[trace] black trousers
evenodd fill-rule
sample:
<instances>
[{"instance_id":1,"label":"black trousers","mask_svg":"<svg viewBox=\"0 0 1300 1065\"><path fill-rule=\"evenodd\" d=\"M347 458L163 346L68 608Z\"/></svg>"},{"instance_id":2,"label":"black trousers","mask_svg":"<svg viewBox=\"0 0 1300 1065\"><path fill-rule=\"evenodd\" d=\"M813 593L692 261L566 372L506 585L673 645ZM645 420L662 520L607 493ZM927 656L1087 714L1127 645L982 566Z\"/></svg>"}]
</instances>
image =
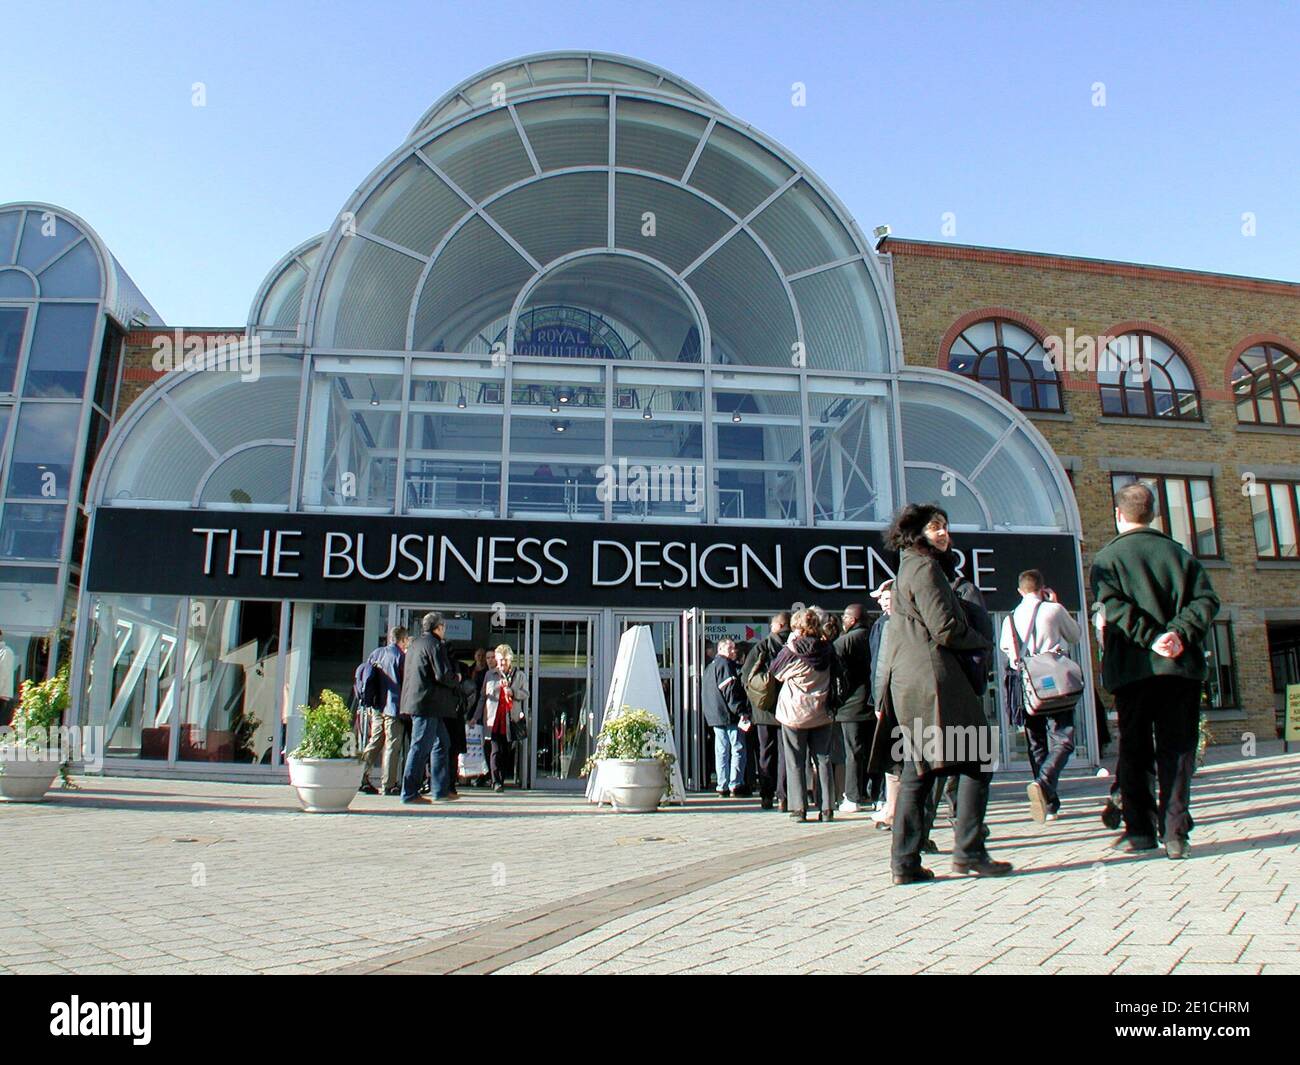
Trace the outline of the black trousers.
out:
<instances>
[{"instance_id":1,"label":"black trousers","mask_svg":"<svg viewBox=\"0 0 1300 1065\"><path fill-rule=\"evenodd\" d=\"M503 785L512 768L512 754L510 741L506 736L495 734L485 735L483 740L484 756L488 766L491 785Z\"/></svg>"},{"instance_id":2,"label":"black trousers","mask_svg":"<svg viewBox=\"0 0 1300 1065\"><path fill-rule=\"evenodd\" d=\"M1075 731L1073 711L1043 715L1026 715L1024 727L1030 768L1035 780L1044 790L1050 809L1059 811L1060 803L1057 786L1061 774L1075 748Z\"/></svg>"},{"instance_id":3,"label":"black trousers","mask_svg":"<svg viewBox=\"0 0 1300 1065\"><path fill-rule=\"evenodd\" d=\"M1126 835L1153 840L1162 826L1165 838L1187 839L1191 829L1190 792L1198 740L1201 682L1181 677L1151 677L1120 688L1115 694L1119 731L1118 775ZM1147 778L1153 759L1156 767L1158 802L1154 801Z\"/></svg>"},{"instance_id":4,"label":"black trousers","mask_svg":"<svg viewBox=\"0 0 1300 1065\"><path fill-rule=\"evenodd\" d=\"M781 736L781 728L780 724L770 725L760 724L755 726L755 730L758 734L758 767L760 794L763 798L775 798L783 801L786 797L786 775Z\"/></svg>"},{"instance_id":5,"label":"black trousers","mask_svg":"<svg viewBox=\"0 0 1300 1065\"><path fill-rule=\"evenodd\" d=\"M916 762L905 761L902 768L892 832L891 866L894 873L912 872L921 865L921 847L928 833L927 798L934 794L936 781L945 777L959 775L957 809L954 830L953 859L965 862L979 861L986 853L982 831L987 807L992 772L981 768L976 762L920 773Z\"/></svg>"},{"instance_id":6,"label":"black trousers","mask_svg":"<svg viewBox=\"0 0 1300 1065\"><path fill-rule=\"evenodd\" d=\"M868 770L868 759L876 724L873 714L867 721L845 721L840 723L845 749L845 769L844 786L845 796L849 801L862 805L874 801L876 789Z\"/></svg>"}]
</instances>

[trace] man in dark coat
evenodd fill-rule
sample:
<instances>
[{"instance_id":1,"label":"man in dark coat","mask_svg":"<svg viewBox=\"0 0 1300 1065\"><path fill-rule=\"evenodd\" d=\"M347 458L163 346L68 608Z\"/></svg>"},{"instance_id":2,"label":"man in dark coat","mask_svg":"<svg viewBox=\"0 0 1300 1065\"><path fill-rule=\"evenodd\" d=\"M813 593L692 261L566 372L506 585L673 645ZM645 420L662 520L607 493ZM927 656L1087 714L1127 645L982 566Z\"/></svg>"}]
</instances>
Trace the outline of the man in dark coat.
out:
<instances>
[{"instance_id":1,"label":"man in dark coat","mask_svg":"<svg viewBox=\"0 0 1300 1065\"><path fill-rule=\"evenodd\" d=\"M1097 552L1090 574L1091 593L1104 611L1102 683L1115 697L1120 732L1118 770L1125 832L1117 846L1129 853L1156 849L1156 834L1163 824L1166 853L1172 859L1187 858L1190 827L1190 787L1198 739L1201 690L1206 673L1204 642L1221 604L1201 563L1165 534L1150 528L1155 512L1155 496L1147 485L1132 482L1115 493L1115 521L1120 534ZM1160 800L1154 805L1147 783L1147 771L1154 755Z\"/></svg>"},{"instance_id":2,"label":"man in dark coat","mask_svg":"<svg viewBox=\"0 0 1300 1065\"><path fill-rule=\"evenodd\" d=\"M872 667L870 643L871 635L865 623L865 609L861 603L853 603L845 608L842 617L843 632L834 642L834 651L845 680L846 699L836 712L836 721L842 731L845 750L845 797L839 808L843 812L856 812L876 799L870 792L867 761L875 726L874 702L870 691Z\"/></svg>"},{"instance_id":3,"label":"man in dark coat","mask_svg":"<svg viewBox=\"0 0 1300 1065\"><path fill-rule=\"evenodd\" d=\"M701 690L701 706L705 721L714 731L715 742L716 790L719 795L736 797L744 787L746 749L740 726L743 719L750 719L750 708L740 677L740 667L736 660L736 648L734 640L724 637L717 645L715 654L703 671Z\"/></svg>"},{"instance_id":4,"label":"man in dark coat","mask_svg":"<svg viewBox=\"0 0 1300 1065\"><path fill-rule=\"evenodd\" d=\"M405 660L399 710L412 718L411 746L405 767L401 798L404 803L430 802L419 794L426 764L430 766L431 784L434 800L445 801L456 797L450 791L450 738L446 722L459 712L459 675L453 666L444 641L446 625L441 614L431 611L421 619L422 634L409 644Z\"/></svg>"},{"instance_id":5,"label":"man in dark coat","mask_svg":"<svg viewBox=\"0 0 1300 1065\"><path fill-rule=\"evenodd\" d=\"M785 770L781 744L781 727L775 715L776 695L781 685L772 678L774 689L770 707L764 709L754 704L751 697L751 718L758 734L758 762L761 808L765 810L773 808L775 799L783 813L786 809ZM767 670L785 644L790 632L790 613L782 610L771 617L769 635L755 644L746 658L742 671L742 679L748 691L753 673L758 669Z\"/></svg>"}]
</instances>

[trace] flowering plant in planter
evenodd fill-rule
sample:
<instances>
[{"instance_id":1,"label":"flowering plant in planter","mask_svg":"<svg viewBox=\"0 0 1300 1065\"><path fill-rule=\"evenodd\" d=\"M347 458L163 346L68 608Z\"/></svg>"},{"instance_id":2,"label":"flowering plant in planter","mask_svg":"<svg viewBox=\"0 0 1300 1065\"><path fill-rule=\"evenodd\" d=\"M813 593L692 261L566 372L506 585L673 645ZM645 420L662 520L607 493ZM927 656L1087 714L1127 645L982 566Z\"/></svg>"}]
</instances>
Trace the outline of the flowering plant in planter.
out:
<instances>
[{"instance_id":1,"label":"flowering plant in planter","mask_svg":"<svg viewBox=\"0 0 1300 1065\"><path fill-rule=\"evenodd\" d=\"M610 761L627 762L657 762L662 774L662 793L659 800L670 797L672 784L672 768L676 757L661 745L669 736L667 725L648 710L624 705L619 713L608 716L602 726L594 752L583 767L582 776L588 776L600 762Z\"/></svg>"}]
</instances>

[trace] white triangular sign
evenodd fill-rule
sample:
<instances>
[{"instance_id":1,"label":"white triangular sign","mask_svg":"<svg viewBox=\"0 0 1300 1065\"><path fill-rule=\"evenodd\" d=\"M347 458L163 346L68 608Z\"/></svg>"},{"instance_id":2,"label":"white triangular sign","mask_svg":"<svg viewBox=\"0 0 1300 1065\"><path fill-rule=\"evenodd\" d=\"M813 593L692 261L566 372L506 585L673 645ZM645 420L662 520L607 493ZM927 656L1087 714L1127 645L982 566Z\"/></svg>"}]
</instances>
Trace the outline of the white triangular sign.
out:
<instances>
[{"instance_id":1,"label":"white triangular sign","mask_svg":"<svg viewBox=\"0 0 1300 1065\"><path fill-rule=\"evenodd\" d=\"M666 705L650 627L645 625L630 626L621 637L610 687L604 710L603 722L610 721L621 713L624 707L647 710L667 726L668 733L663 745L665 750L673 755L671 803L685 803L685 790L673 730L673 724ZM598 804L608 801L599 780L600 772L598 762L589 779L586 793L589 800Z\"/></svg>"}]
</instances>

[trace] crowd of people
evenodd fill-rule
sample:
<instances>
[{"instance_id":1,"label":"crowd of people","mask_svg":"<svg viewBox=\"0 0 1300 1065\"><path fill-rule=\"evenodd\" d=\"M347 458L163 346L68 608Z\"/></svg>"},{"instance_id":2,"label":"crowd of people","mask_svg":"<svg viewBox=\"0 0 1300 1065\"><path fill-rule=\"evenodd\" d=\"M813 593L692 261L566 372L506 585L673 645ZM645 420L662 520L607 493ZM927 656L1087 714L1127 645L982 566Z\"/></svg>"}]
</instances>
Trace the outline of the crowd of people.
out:
<instances>
[{"instance_id":1,"label":"crowd of people","mask_svg":"<svg viewBox=\"0 0 1300 1065\"><path fill-rule=\"evenodd\" d=\"M526 734L526 711L529 689L524 671L515 665L513 648L503 643L492 649L476 648L472 664L455 660L447 644L445 619L439 612L429 612L420 619L421 633L413 638L404 626L391 628L386 645L373 651L357 671L354 695L367 720L361 757L363 771L360 789L363 793L393 795L410 804L453 801L459 798L460 756L468 752L468 728L477 727L481 740L484 771L472 774L471 783L501 792L513 770L514 747ZM382 790L369 779L377 761L381 765Z\"/></svg>"},{"instance_id":2,"label":"crowd of people","mask_svg":"<svg viewBox=\"0 0 1300 1065\"><path fill-rule=\"evenodd\" d=\"M713 733L717 794L748 798L756 785L761 810L779 809L796 822L833 822L836 813L869 811L876 828L892 832L891 869L894 884L913 884L934 878L921 857L938 849L932 836L939 807L946 803L953 825L952 866L956 874L1006 876L1013 868L990 855L985 817L997 752L984 701L992 670L995 633L980 591L960 573L946 514L938 505L908 504L896 515L885 542L899 557L897 573L870 593L880 609L874 622L861 602L833 614L813 606L772 614L768 633L741 656L735 639L721 639L702 673L700 709ZM1117 847L1130 852L1154 850L1162 839L1169 858L1187 858L1205 639L1220 604L1202 566L1172 539L1152 528L1156 500L1148 487L1131 483L1114 497L1118 536L1099 552L1090 571L1104 688L1114 696L1119 724L1118 776L1103 820L1124 830ZM456 799L457 757L466 751L466 725L480 729L485 765L473 782L501 791L510 775L514 748L526 734L528 684L508 645L475 651L473 665L455 664L446 646L444 618L431 611L414 638L398 627L358 672L358 691L371 708L362 791L379 792L368 776L382 758L382 790L412 804ZM1020 602L995 636L1008 664L1005 682L1011 725L1024 730L1032 778L1026 793L1029 815L1041 824L1061 816L1060 778L1073 750L1082 668L1062 672L1066 687L1047 699L1038 688L1058 683L1052 670L1081 639L1080 625L1034 569L1018 575ZM405 719L411 723L404 768L399 765Z\"/></svg>"}]
</instances>

